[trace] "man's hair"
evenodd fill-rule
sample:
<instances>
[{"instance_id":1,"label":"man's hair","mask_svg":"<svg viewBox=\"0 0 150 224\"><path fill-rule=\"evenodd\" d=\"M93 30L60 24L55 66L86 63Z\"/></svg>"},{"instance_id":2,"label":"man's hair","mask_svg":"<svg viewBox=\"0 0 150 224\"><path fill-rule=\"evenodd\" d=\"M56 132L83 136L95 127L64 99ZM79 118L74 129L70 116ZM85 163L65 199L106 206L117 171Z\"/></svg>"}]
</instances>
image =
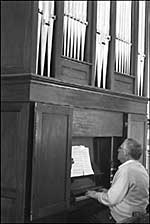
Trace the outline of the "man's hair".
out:
<instances>
[{"instance_id":1,"label":"man's hair","mask_svg":"<svg viewBox=\"0 0 150 224\"><path fill-rule=\"evenodd\" d=\"M126 138L124 142L127 149L128 149L128 153L133 159L138 160L139 160L142 154L142 148L140 143L139 143L135 140L131 138Z\"/></svg>"}]
</instances>

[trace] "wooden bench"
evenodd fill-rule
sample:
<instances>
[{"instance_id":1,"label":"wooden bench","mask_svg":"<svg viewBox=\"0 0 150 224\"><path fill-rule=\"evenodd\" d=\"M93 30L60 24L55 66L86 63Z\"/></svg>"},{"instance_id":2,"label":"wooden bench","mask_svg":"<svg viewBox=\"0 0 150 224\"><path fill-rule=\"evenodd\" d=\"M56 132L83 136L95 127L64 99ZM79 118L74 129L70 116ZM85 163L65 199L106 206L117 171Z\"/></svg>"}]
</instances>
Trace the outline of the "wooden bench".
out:
<instances>
[{"instance_id":1,"label":"wooden bench","mask_svg":"<svg viewBox=\"0 0 150 224\"><path fill-rule=\"evenodd\" d=\"M138 223L136 224L143 223L149 223L149 213L143 213L137 212L132 214L134 215L130 218L125 219L123 222L120 223L124 224L125 222L125 224L130 223Z\"/></svg>"}]
</instances>

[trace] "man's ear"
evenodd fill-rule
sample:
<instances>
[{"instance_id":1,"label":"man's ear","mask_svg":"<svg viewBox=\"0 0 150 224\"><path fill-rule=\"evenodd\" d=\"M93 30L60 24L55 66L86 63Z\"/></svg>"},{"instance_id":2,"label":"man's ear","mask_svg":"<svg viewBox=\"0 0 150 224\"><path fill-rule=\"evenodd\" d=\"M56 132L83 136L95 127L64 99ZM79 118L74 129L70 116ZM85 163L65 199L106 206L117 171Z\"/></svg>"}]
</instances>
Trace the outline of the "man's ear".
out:
<instances>
[{"instance_id":1,"label":"man's ear","mask_svg":"<svg viewBox=\"0 0 150 224\"><path fill-rule=\"evenodd\" d=\"M124 154L124 155L128 155L128 153L125 149Z\"/></svg>"},{"instance_id":2,"label":"man's ear","mask_svg":"<svg viewBox=\"0 0 150 224\"><path fill-rule=\"evenodd\" d=\"M124 155L128 157L129 154L127 149L126 151L125 149L124 154Z\"/></svg>"}]
</instances>

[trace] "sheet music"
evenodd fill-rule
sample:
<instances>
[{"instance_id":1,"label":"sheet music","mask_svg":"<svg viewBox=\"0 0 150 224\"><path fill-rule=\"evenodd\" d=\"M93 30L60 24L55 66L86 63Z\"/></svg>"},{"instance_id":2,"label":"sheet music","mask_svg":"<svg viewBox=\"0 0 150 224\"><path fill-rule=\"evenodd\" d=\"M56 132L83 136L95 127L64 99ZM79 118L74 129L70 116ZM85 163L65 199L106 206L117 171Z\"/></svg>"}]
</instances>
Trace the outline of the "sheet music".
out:
<instances>
[{"instance_id":1,"label":"sheet music","mask_svg":"<svg viewBox=\"0 0 150 224\"><path fill-rule=\"evenodd\" d=\"M89 152L89 148L82 145L78 146L72 146L72 157L74 161L73 165L72 163L71 173L71 177L75 177L80 176L90 175L94 174L91 164Z\"/></svg>"}]
</instances>

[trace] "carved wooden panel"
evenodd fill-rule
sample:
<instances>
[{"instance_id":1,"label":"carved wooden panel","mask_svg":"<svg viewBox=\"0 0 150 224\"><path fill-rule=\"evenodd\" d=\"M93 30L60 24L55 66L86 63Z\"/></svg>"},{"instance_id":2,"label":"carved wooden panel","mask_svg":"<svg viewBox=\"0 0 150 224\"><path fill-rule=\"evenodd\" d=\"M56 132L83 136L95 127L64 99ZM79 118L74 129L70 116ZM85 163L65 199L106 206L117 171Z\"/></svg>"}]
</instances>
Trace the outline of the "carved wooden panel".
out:
<instances>
[{"instance_id":1,"label":"carved wooden panel","mask_svg":"<svg viewBox=\"0 0 150 224\"><path fill-rule=\"evenodd\" d=\"M38 12L37 14L38 6L37 2L25 1L3 1L2 4L2 20L1 24L2 26L1 30L2 36L1 40L2 52L1 50L2 56L1 65L3 74L18 74L22 72L25 73L32 71L34 74L35 70L33 67L35 67L35 53L37 30L37 20Z\"/></svg>"},{"instance_id":2,"label":"carved wooden panel","mask_svg":"<svg viewBox=\"0 0 150 224\"><path fill-rule=\"evenodd\" d=\"M58 78L61 80L66 81L72 83L84 85L88 85L89 83L89 73L90 65L83 63L82 63L75 61L66 59L62 57L61 60L62 66L61 70L61 74Z\"/></svg>"},{"instance_id":3,"label":"carved wooden panel","mask_svg":"<svg viewBox=\"0 0 150 224\"><path fill-rule=\"evenodd\" d=\"M28 133L29 104L25 103L26 104L16 103L2 103L1 122L2 126L1 127L1 140L2 138L1 147L1 189L2 205L1 203L2 209L2 218L4 222L23 222L24 218L25 193L25 187L26 165L27 139Z\"/></svg>"},{"instance_id":4,"label":"carved wooden panel","mask_svg":"<svg viewBox=\"0 0 150 224\"><path fill-rule=\"evenodd\" d=\"M69 108L60 106L37 103L35 106L34 145L33 158L32 189L31 204L31 211L33 219L39 218L45 216L50 215L65 209L68 206L69 202L70 193L69 189L70 169L70 157L71 153L70 149L71 123L70 124L71 118L71 112Z\"/></svg>"},{"instance_id":5,"label":"carved wooden panel","mask_svg":"<svg viewBox=\"0 0 150 224\"><path fill-rule=\"evenodd\" d=\"M130 76L125 75L117 73L115 73L114 76L114 90L118 92L125 93L133 94L134 92L134 78Z\"/></svg>"},{"instance_id":6,"label":"carved wooden panel","mask_svg":"<svg viewBox=\"0 0 150 224\"><path fill-rule=\"evenodd\" d=\"M105 136L122 136L123 130L123 114L121 113L111 112L107 111L103 111L88 109L75 109L73 115L73 128L72 133L73 131L73 136L88 136L92 137Z\"/></svg>"}]
</instances>

